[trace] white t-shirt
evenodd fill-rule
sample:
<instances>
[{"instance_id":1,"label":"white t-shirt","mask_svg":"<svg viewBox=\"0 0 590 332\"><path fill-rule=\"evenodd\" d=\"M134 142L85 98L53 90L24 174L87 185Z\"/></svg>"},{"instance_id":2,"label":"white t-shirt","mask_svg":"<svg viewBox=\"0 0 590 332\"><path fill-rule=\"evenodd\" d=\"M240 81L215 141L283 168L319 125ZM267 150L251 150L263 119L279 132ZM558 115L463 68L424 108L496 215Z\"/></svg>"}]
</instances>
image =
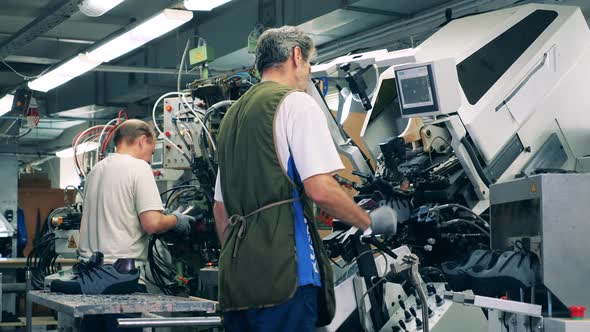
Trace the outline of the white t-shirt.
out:
<instances>
[{"instance_id":1,"label":"white t-shirt","mask_svg":"<svg viewBox=\"0 0 590 332\"><path fill-rule=\"evenodd\" d=\"M276 119L275 133L277 149L282 167L286 171L288 167L289 157L293 159L302 182L312 176L322 174L334 174L344 169L343 165L335 146L328 127L326 118L314 99L305 92L292 92L284 99L277 112ZM223 203L220 181L220 176L218 171L214 199Z\"/></svg>"},{"instance_id":2,"label":"white t-shirt","mask_svg":"<svg viewBox=\"0 0 590 332\"><path fill-rule=\"evenodd\" d=\"M80 257L87 260L96 250L104 254L105 263L110 264L120 258L136 258L136 267L141 267L143 280L145 262L147 258L148 235L142 228L139 218L140 213L153 210L162 211L163 207L157 186L150 165L144 161L125 154L113 153L95 165L89 174L85 186L85 192L79 242Z\"/></svg>"},{"instance_id":3,"label":"white t-shirt","mask_svg":"<svg viewBox=\"0 0 590 332\"><path fill-rule=\"evenodd\" d=\"M337 152L328 128L326 118L314 99L306 93L300 92L292 92L284 99L277 112L274 131L276 148L281 165L293 182L297 183L315 175L324 174L332 174L345 168ZM319 270L307 222L303 214L303 207L299 200L293 203L294 209L294 225L298 272L298 286L310 285L321 286ZM215 200L222 202L221 181L219 171L218 173L215 192ZM299 193L294 189L293 198L299 198Z\"/></svg>"}]
</instances>

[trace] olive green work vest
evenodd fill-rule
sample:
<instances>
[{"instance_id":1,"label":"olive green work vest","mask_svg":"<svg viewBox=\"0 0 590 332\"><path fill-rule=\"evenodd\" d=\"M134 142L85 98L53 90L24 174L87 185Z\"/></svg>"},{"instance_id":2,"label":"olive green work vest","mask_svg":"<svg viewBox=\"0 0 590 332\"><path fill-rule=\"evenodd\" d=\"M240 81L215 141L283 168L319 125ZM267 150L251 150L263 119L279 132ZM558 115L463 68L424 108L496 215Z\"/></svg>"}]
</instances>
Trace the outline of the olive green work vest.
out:
<instances>
[{"instance_id":1,"label":"olive green work vest","mask_svg":"<svg viewBox=\"0 0 590 332\"><path fill-rule=\"evenodd\" d=\"M228 216L246 216L270 204L290 199L296 186L290 179L280 162L274 136L274 129L277 111L282 101L288 94L297 90L268 80L254 86L234 104L228 110L221 124L217 149L222 192L225 206ZM294 296L298 286L297 259L294 232L294 211L292 202L286 202L254 214L230 227L227 238L221 252L219 263L219 299L221 310L226 311L269 307L286 302ZM301 193L305 214L319 266L323 289L318 298L318 326L328 325L334 316L335 306L333 275L329 260L314 222L312 202L304 194L303 188L297 188Z\"/></svg>"}]
</instances>

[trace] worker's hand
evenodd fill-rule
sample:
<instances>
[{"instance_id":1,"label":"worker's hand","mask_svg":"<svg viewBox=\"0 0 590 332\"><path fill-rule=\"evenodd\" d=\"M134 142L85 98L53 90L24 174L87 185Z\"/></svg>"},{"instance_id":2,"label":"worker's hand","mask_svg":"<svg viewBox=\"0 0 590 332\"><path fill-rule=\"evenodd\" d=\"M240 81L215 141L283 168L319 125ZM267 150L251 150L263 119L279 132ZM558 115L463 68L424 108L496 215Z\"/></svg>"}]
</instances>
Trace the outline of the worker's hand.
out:
<instances>
[{"instance_id":1,"label":"worker's hand","mask_svg":"<svg viewBox=\"0 0 590 332\"><path fill-rule=\"evenodd\" d=\"M397 214L391 207L387 206L382 206L368 213L371 220L371 225L364 233L364 235L376 234L392 235L396 234L397 228Z\"/></svg>"},{"instance_id":2,"label":"worker's hand","mask_svg":"<svg viewBox=\"0 0 590 332\"><path fill-rule=\"evenodd\" d=\"M179 235L183 236L187 236L190 234L191 228L191 223L195 221L196 220L194 217L182 214L182 207L181 207L171 213L177 218L177 223L174 229L174 232Z\"/></svg>"}]
</instances>

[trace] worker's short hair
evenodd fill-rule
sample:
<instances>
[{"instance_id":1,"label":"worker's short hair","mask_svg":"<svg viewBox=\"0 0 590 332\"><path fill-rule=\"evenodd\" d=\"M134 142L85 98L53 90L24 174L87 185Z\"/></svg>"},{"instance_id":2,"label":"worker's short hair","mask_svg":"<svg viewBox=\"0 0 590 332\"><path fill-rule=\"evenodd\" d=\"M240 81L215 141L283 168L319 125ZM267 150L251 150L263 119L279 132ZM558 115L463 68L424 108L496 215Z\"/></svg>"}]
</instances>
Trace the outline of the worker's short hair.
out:
<instances>
[{"instance_id":1,"label":"worker's short hair","mask_svg":"<svg viewBox=\"0 0 590 332\"><path fill-rule=\"evenodd\" d=\"M279 28L268 29L258 39L256 50L256 68L261 75L265 69L282 65L289 57L294 47L300 47L304 61L308 60L314 48L314 43L310 36L306 34L298 28L291 26L284 26Z\"/></svg>"},{"instance_id":2,"label":"worker's short hair","mask_svg":"<svg viewBox=\"0 0 590 332\"><path fill-rule=\"evenodd\" d=\"M156 139L156 136L153 130L149 124L141 120L132 119L125 121L116 128L113 139L116 146L123 142L129 145L132 145L138 137L144 135L152 141Z\"/></svg>"}]
</instances>

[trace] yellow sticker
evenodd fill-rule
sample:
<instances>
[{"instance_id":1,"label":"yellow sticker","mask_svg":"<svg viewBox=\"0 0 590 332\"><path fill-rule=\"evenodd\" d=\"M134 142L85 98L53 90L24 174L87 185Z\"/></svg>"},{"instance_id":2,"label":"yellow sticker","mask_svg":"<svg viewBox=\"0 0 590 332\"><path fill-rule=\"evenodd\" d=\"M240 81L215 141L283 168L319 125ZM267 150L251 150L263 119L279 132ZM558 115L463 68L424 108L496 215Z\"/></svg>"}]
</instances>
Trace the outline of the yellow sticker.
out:
<instances>
[{"instance_id":1,"label":"yellow sticker","mask_svg":"<svg viewBox=\"0 0 590 332\"><path fill-rule=\"evenodd\" d=\"M75 248L73 249L77 248L77 245L75 239L73 235L71 235L71 236L68 243L68 248Z\"/></svg>"},{"instance_id":2,"label":"yellow sticker","mask_svg":"<svg viewBox=\"0 0 590 332\"><path fill-rule=\"evenodd\" d=\"M535 183L532 183L531 188L531 193L536 193L537 191L537 187Z\"/></svg>"}]
</instances>

